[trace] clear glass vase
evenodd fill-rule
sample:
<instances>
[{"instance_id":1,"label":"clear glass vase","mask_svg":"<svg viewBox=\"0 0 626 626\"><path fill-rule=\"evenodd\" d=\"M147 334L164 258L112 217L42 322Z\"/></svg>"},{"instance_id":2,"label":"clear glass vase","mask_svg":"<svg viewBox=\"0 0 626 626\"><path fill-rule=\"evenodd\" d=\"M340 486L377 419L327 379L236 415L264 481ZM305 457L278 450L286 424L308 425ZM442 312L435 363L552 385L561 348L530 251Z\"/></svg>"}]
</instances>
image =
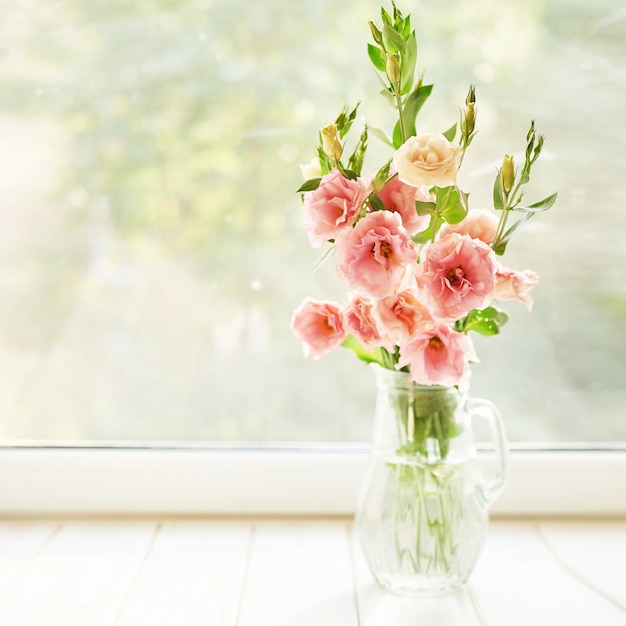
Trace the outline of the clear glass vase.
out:
<instances>
[{"instance_id":1,"label":"clear glass vase","mask_svg":"<svg viewBox=\"0 0 626 626\"><path fill-rule=\"evenodd\" d=\"M356 517L357 531L366 560L375 579L383 586L395 592L414 595L436 595L450 592L464 584L472 572L485 538L489 507L502 490L507 475L508 459L506 436L500 415L492 403L485 400L468 397L466 385L456 387L422 386L409 381L408 374L374 366L377 386L377 403L369 467L360 496ZM478 464L472 429L472 419L477 416L485 418L490 425L495 444L496 470L493 475L485 476Z\"/></svg>"}]
</instances>

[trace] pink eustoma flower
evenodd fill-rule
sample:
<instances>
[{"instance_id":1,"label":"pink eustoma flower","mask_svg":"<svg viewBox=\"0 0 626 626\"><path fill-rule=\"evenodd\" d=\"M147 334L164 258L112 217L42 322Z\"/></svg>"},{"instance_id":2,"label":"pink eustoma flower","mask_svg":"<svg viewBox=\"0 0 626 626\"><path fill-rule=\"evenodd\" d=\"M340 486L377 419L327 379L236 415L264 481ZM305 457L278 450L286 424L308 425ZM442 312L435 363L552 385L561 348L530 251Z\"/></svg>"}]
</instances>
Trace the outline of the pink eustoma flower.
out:
<instances>
[{"instance_id":1,"label":"pink eustoma flower","mask_svg":"<svg viewBox=\"0 0 626 626\"><path fill-rule=\"evenodd\" d=\"M499 219L495 214L487 210L477 209L469 210L467 217L457 224L444 224L439 231L440 238L452 233L465 234L475 239L479 239L485 243L490 245L494 240L498 225Z\"/></svg>"},{"instance_id":2,"label":"pink eustoma flower","mask_svg":"<svg viewBox=\"0 0 626 626\"><path fill-rule=\"evenodd\" d=\"M407 365L410 366L410 380L423 385L434 385L451 386L459 384L469 369L469 364L476 358L471 341L467 335L451 330L447 325L440 325L421 333L410 342L400 347L400 358L396 367L399 369Z\"/></svg>"},{"instance_id":3,"label":"pink eustoma flower","mask_svg":"<svg viewBox=\"0 0 626 626\"><path fill-rule=\"evenodd\" d=\"M340 277L344 278L353 289L375 298L381 298L396 292L400 289L408 269L417 262L417 253L415 247L398 214L387 210L371 212L360 220L353 229L344 231L334 244L338 256L337 271Z\"/></svg>"},{"instance_id":4,"label":"pink eustoma flower","mask_svg":"<svg viewBox=\"0 0 626 626\"><path fill-rule=\"evenodd\" d=\"M529 312L532 310L533 300L528 292L539 283L539 278L537 274L530 270L518 271L502 267L498 267L496 275L496 285L494 295L494 299L499 300L517 300L526 306Z\"/></svg>"},{"instance_id":5,"label":"pink eustoma flower","mask_svg":"<svg viewBox=\"0 0 626 626\"><path fill-rule=\"evenodd\" d=\"M344 326L343 313L337 304L330 302L322 302L307 298L293 313L291 324L292 331L303 343L303 349L305 357L319 358L338 347L347 337L347 332Z\"/></svg>"},{"instance_id":6,"label":"pink eustoma flower","mask_svg":"<svg viewBox=\"0 0 626 626\"><path fill-rule=\"evenodd\" d=\"M377 300L374 306L373 314L378 323L384 347L392 352L395 346L409 342L411 338L426 327L432 324L432 318L426 306L419 301L417 291L413 289L406 289L396 294Z\"/></svg>"},{"instance_id":7,"label":"pink eustoma flower","mask_svg":"<svg viewBox=\"0 0 626 626\"><path fill-rule=\"evenodd\" d=\"M348 331L354 335L366 348L372 349L380 346L382 341L377 326L376 321L372 315L373 304L369 299L361 296L355 296L344 310L344 315L345 325Z\"/></svg>"},{"instance_id":8,"label":"pink eustoma flower","mask_svg":"<svg viewBox=\"0 0 626 626\"><path fill-rule=\"evenodd\" d=\"M427 187L423 186L417 188L404 183L396 176L385 184L383 188L377 194L385 206L387 210L396 212L400 214L404 226L409 234L413 235L424 230L429 226L430 215L419 216L416 211L415 200L429 202L433 200Z\"/></svg>"},{"instance_id":9,"label":"pink eustoma flower","mask_svg":"<svg viewBox=\"0 0 626 626\"><path fill-rule=\"evenodd\" d=\"M349 228L353 225L362 206L371 189L371 184L369 180L362 178L355 180L348 180L338 169L334 169L322 178L317 189L304 194L304 224L312 247L319 248L327 241L335 238L345 229Z\"/></svg>"},{"instance_id":10,"label":"pink eustoma flower","mask_svg":"<svg viewBox=\"0 0 626 626\"><path fill-rule=\"evenodd\" d=\"M496 262L493 250L483 242L465 235L452 233L429 246L424 255L424 261L416 270L418 285L427 305L435 318L455 320L460 318L473 309L486 307L493 296L495 285Z\"/></svg>"}]
</instances>

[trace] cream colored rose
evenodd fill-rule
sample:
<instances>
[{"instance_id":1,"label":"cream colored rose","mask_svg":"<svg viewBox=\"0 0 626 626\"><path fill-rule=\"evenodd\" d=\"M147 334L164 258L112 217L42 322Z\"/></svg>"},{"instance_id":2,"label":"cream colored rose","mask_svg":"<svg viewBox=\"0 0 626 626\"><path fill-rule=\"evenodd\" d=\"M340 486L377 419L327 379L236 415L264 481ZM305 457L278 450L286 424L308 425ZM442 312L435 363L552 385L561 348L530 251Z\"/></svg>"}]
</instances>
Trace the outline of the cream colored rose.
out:
<instances>
[{"instance_id":1,"label":"cream colored rose","mask_svg":"<svg viewBox=\"0 0 626 626\"><path fill-rule=\"evenodd\" d=\"M452 145L442 134L430 133L409 138L395 153L394 160L399 179L406 184L417 187L422 185L444 187L456 184L456 178L458 173L460 148Z\"/></svg>"}]
</instances>

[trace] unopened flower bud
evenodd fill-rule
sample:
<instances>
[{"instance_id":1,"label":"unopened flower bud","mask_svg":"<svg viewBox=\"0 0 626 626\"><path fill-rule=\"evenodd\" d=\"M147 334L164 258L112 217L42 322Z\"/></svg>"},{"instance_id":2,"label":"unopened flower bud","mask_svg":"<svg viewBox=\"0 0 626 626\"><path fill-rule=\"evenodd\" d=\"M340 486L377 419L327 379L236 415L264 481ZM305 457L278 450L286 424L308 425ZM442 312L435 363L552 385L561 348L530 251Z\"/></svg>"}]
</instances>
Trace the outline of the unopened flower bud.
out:
<instances>
[{"instance_id":1,"label":"unopened flower bud","mask_svg":"<svg viewBox=\"0 0 626 626\"><path fill-rule=\"evenodd\" d=\"M475 104L475 85L471 84L470 85L466 99L466 105Z\"/></svg>"},{"instance_id":2,"label":"unopened flower bud","mask_svg":"<svg viewBox=\"0 0 626 626\"><path fill-rule=\"evenodd\" d=\"M382 33L378 27L376 26L374 22L370 21L369 20L369 25L371 30L374 41L378 44L382 46L383 44Z\"/></svg>"},{"instance_id":3,"label":"unopened flower bud","mask_svg":"<svg viewBox=\"0 0 626 626\"><path fill-rule=\"evenodd\" d=\"M544 135L539 135L538 139L537 144L534 149L532 160L533 164L538 158L542 150L545 138Z\"/></svg>"},{"instance_id":4,"label":"unopened flower bud","mask_svg":"<svg viewBox=\"0 0 626 626\"><path fill-rule=\"evenodd\" d=\"M397 84L401 78L401 71L399 63L397 57L393 54L387 51L386 73L390 81L393 85Z\"/></svg>"},{"instance_id":5,"label":"unopened flower bud","mask_svg":"<svg viewBox=\"0 0 626 626\"><path fill-rule=\"evenodd\" d=\"M331 160L338 161L343 153L343 147L339 138L336 124L330 124L320 130L322 141L322 146L325 153Z\"/></svg>"},{"instance_id":6,"label":"unopened flower bud","mask_svg":"<svg viewBox=\"0 0 626 626\"><path fill-rule=\"evenodd\" d=\"M476 112L474 103L470 102L467 106L466 110L464 114L461 119L461 129L462 133L465 137L469 137L473 133L475 126Z\"/></svg>"},{"instance_id":7,"label":"unopened flower bud","mask_svg":"<svg viewBox=\"0 0 626 626\"><path fill-rule=\"evenodd\" d=\"M507 194L509 194L513 187L515 179L514 164L513 156L505 153L500 174L500 179L503 191Z\"/></svg>"}]
</instances>

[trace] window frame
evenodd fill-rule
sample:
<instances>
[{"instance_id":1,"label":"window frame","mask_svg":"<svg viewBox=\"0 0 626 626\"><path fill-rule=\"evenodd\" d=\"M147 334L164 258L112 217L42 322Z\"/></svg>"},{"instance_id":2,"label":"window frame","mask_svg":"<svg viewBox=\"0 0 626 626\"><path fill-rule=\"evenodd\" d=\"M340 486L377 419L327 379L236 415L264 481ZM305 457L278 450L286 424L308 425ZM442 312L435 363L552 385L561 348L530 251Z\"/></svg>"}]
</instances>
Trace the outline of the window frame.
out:
<instances>
[{"instance_id":1,"label":"window frame","mask_svg":"<svg viewBox=\"0 0 626 626\"><path fill-rule=\"evenodd\" d=\"M283 515L348 516L354 514L359 486L367 465L367 446L354 444L284 445L116 445L84 446L5 445L0 450L0 517L96 515ZM544 445L512 445L508 484L492 510L496 516L626 516L626 497L620 498L616 494L626 494L626 446L606 443L587 447L576 444L549 448ZM479 462L489 465L492 455L487 447L479 449Z\"/></svg>"}]
</instances>

